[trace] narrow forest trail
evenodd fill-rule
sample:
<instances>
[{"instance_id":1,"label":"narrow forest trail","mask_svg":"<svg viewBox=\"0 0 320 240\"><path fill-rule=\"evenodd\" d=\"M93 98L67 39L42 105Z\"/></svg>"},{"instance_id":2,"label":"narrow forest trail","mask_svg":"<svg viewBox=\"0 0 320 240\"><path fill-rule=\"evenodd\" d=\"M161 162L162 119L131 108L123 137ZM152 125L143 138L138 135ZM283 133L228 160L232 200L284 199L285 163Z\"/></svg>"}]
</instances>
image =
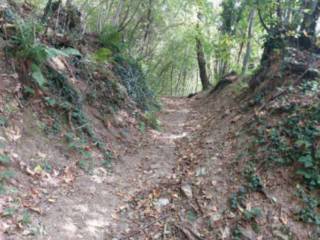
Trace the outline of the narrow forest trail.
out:
<instances>
[{"instance_id":1,"label":"narrow forest trail","mask_svg":"<svg viewBox=\"0 0 320 240\"><path fill-rule=\"evenodd\" d=\"M159 119L162 124L161 131L148 130L141 141L134 148L121 154L119 161L114 163L113 169L109 172L102 168L93 169L93 174L89 175L83 173L77 177L71 189L59 189L54 195L58 200L53 204L44 203L43 209L46 209L46 213L37 220L39 225L43 226L44 234L37 239L67 240L78 239L112 239L112 236L128 232L132 227L130 222L125 216L121 217L120 211L126 209L127 204L137 192L146 191L150 191L162 182L171 177L173 173L173 169L176 164L177 156L176 141L187 136L188 132L185 127L193 114L197 114L192 109L189 102L191 100L184 98L163 98L163 108L159 115Z\"/></svg>"}]
</instances>

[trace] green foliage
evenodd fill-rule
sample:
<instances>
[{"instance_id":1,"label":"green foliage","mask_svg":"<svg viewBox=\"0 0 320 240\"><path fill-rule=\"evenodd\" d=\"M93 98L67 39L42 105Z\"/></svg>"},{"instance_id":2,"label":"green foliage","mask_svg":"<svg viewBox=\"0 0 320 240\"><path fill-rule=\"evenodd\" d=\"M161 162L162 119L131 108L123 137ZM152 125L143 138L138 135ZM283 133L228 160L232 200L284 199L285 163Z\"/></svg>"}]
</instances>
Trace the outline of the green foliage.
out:
<instances>
[{"instance_id":1,"label":"green foliage","mask_svg":"<svg viewBox=\"0 0 320 240\"><path fill-rule=\"evenodd\" d=\"M3 165L9 165L11 162L11 160L9 156L2 154L0 154L0 164Z\"/></svg>"},{"instance_id":2,"label":"green foliage","mask_svg":"<svg viewBox=\"0 0 320 240\"><path fill-rule=\"evenodd\" d=\"M105 145L96 135L91 126L83 109L84 99L82 95L67 81L66 77L57 71L51 68L47 68L46 71L48 80L48 88L50 91L50 97L44 97L44 100L53 119L55 119L54 123L51 127L51 131L55 134L60 133L62 129L68 127L74 127L74 132L68 132L66 135L66 139L69 145L69 148L78 152L82 157L85 162L82 163L78 166L85 166L86 161L91 167L91 153L85 149L91 144L95 146L104 155L103 165L110 165L112 157L111 152L106 149Z\"/></svg>"},{"instance_id":3,"label":"green foliage","mask_svg":"<svg viewBox=\"0 0 320 240\"><path fill-rule=\"evenodd\" d=\"M129 95L137 104L140 109L144 110L148 110L159 109L159 106L155 97L148 85L144 74L140 66L134 59L130 58L126 58L120 55L115 56L116 66L116 71L121 78L123 84L126 88Z\"/></svg>"},{"instance_id":4,"label":"green foliage","mask_svg":"<svg viewBox=\"0 0 320 240\"><path fill-rule=\"evenodd\" d=\"M5 184L6 182L7 181L13 177L14 177L15 174L14 171L5 169L6 170L1 170L0 173L0 195L5 194L6 192Z\"/></svg>"},{"instance_id":5,"label":"green foliage","mask_svg":"<svg viewBox=\"0 0 320 240\"><path fill-rule=\"evenodd\" d=\"M105 151L104 154L104 159L102 163L102 166L107 169L111 169L110 168L112 164L113 154L109 151Z\"/></svg>"},{"instance_id":6,"label":"green foliage","mask_svg":"<svg viewBox=\"0 0 320 240\"><path fill-rule=\"evenodd\" d=\"M148 111L146 112L145 112L144 116L146 125L149 126L154 129L159 130L160 130L161 124L161 123L157 117L156 112L152 111Z\"/></svg>"},{"instance_id":7,"label":"green foliage","mask_svg":"<svg viewBox=\"0 0 320 240\"><path fill-rule=\"evenodd\" d=\"M121 47L121 34L116 27L115 27L111 25L106 25L100 34L99 39L100 42L104 49L110 49L115 52L119 52Z\"/></svg>"},{"instance_id":8,"label":"green foliage","mask_svg":"<svg viewBox=\"0 0 320 240\"><path fill-rule=\"evenodd\" d=\"M91 164L89 160L81 159L78 163L79 168L86 172L89 172L92 167L91 168Z\"/></svg>"},{"instance_id":9,"label":"green foliage","mask_svg":"<svg viewBox=\"0 0 320 240\"><path fill-rule=\"evenodd\" d=\"M26 22L22 21L17 21L16 24L17 28L16 35L11 36L11 46L12 44L11 50L16 58L24 60L30 60L36 64L40 64L47 59L46 46L40 43L37 37L42 30L42 26L31 21Z\"/></svg>"},{"instance_id":10,"label":"green foliage","mask_svg":"<svg viewBox=\"0 0 320 240\"><path fill-rule=\"evenodd\" d=\"M145 131L146 126L145 122L141 121L139 124L139 128L140 132L144 133Z\"/></svg>"},{"instance_id":11,"label":"green foliage","mask_svg":"<svg viewBox=\"0 0 320 240\"><path fill-rule=\"evenodd\" d=\"M44 161L42 165L42 167L47 173L51 173L53 169L52 165L48 162L46 161Z\"/></svg>"},{"instance_id":12,"label":"green foliage","mask_svg":"<svg viewBox=\"0 0 320 240\"><path fill-rule=\"evenodd\" d=\"M248 180L249 180L249 184L250 188L254 191L260 191L264 188L263 187L262 181L260 177L256 175L252 175Z\"/></svg>"},{"instance_id":13,"label":"green foliage","mask_svg":"<svg viewBox=\"0 0 320 240\"><path fill-rule=\"evenodd\" d=\"M191 209L187 211L187 217L188 221L193 223L194 222L198 219L198 215L196 211L192 209Z\"/></svg>"},{"instance_id":14,"label":"green foliage","mask_svg":"<svg viewBox=\"0 0 320 240\"><path fill-rule=\"evenodd\" d=\"M48 59L53 58L58 56L62 56L66 57L75 56L81 57L83 55L76 49L72 48L68 48L58 49L50 47L46 47L46 55L47 53L46 59Z\"/></svg>"},{"instance_id":15,"label":"green foliage","mask_svg":"<svg viewBox=\"0 0 320 240\"><path fill-rule=\"evenodd\" d=\"M262 212L260 208L253 208L249 210L245 210L244 213L244 218L248 221L252 221L261 216L262 214Z\"/></svg>"},{"instance_id":16,"label":"green foliage","mask_svg":"<svg viewBox=\"0 0 320 240\"><path fill-rule=\"evenodd\" d=\"M14 213L16 212L16 208L15 208L9 207L11 208L5 208L3 211L2 216L5 217L13 217Z\"/></svg>"},{"instance_id":17,"label":"green foliage","mask_svg":"<svg viewBox=\"0 0 320 240\"><path fill-rule=\"evenodd\" d=\"M16 22L17 31L15 35L12 36L10 40L10 45L9 51L15 59L19 60L19 63L26 66L31 65L31 69L22 69L27 72L22 73L27 75L30 70L32 74L32 79L38 87L43 89L47 83L47 81L41 69L44 62L51 58L58 56L62 56L67 57L73 55L77 56L81 56L78 50L71 48L63 49L59 50L48 46L44 44L39 40L39 36L43 29L42 25L39 24L33 21L24 21L20 20Z\"/></svg>"},{"instance_id":18,"label":"green foliage","mask_svg":"<svg viewBox=\"0 0 320 240\"><path fill-rule=\"evenodd\" d=\"M26 210L23 212L22 219L22 223L23 225L27 225L31 223L31 215L28 210Z\"/></svg>"},{"instance_id":19,"label":"green foliage","mask_svg":"<svg viewBox=\"0 0 320 240\"><path fill-rule=\"evenodd\" d=\"M11 161L10 157L6 154L0 154L0 166L2 166L0 172L0 195L5 194L6 192L6 186L5 188L6 181L7 181L13 177L14 177L15 174L13 170L11 170L8 168L11 162ZM0 143L0 148L4 148L5 146L5 144L4 143Z\"/></svg>"},{"instance_id":20,"label":"green foliage","mask_svg":"<svg viewBox=\"0 0 320 240\"><path fill-rule=\"evenodd\" d=\"M10 179L15 176L15 172L11 170L4 170L0 172L0 183L4 183L3 182Z\"/></svg>"},{"instance_id":21,"label":"green foliage","mask_svg":"<svg viewBox=\"0 0 320 240\"><path fill-rule=\"evenodd\" d=\"M88 142L84 137L80 138L75 135L75 134L71 132L67 132L64 136L70 150L75 151L79 154L81 158L76 164L80 167L79 168L88 173L89 173L93 166L92 165L92 154L90 149L88 146Z\"/></svg>"},{"instance_id":22,"label":"green foliage","mask_svg":"<svg viewBox=\"0 0 320 240\"><path fill-rule=\"evenodd\" d=\"M235 240L242 240L243 238L244 237L242 232L239 226L238 225L233 229L232 234L232 239Z\"/></svg>"},{"instance_id":23,"label":"green foliage","mask_svg":"<svg viewBox=\"0 0 320 240\"><path fill-rule=\"evenodd\" d=\"M244 91L248 89L248 87L249 87L247 82L243 80L240 81L233 85L233 87L232 91L233 91L235 95L239 95L243 93Z\"/></svg>"},{"instance_id":24,"label":"green foliage","mask_svg":"<svg viewBox=\"0 0 320 240\"><path fill-rule=\"evenodd\" d=\"M0 116L0 127L2 127L6 126L7 122L7 118L3 116Z\"/></svg>"},{"instance_id":25,"label":"green foliage","mask_svg":"<svg viewBox=\"0 0 320 240\"><path fill-rule=\"evenodd\" d=\"M320 116L319 105L303 108L295 109L291 114L281 121L275 126L271 128L266 128L262 127L262 132L260 131L258 143L259 146L265 146L259 149L264 152L270 162L283 165L291 165L297 163L299 167L296 173L302 176L309 187L316 188L320 187L320 169L319 165L320 159L319 149L314 145L318 140L320 136L320 129L317 127L320 122Z\"/></svg>"},{"instance_id":26,"label":"green foliage","mask_svg":"<svg viewBox=\"0 0 320 240\"><path fill-rule=\"evenodd\" d=\"M317 198L308 194L301 188L299 188L298 191L298 196L302 201L304 205L304 206L298 213L298 219L306 223L312 223L318 225L320 225L320 214L318 210L318 209L320 205L319 198Z\"/></svg>"},{"instance_id":27,"label":"green foliage","mask_svg":"<svg viewBox=\"0 0 320 240\"><path fill-rule=\"evenodd\" d=\"M112 56L112 51L110 49L106 48L101 48L93 54L93 57L96 62L101 63L108 61Z\"/></svg>"},{"instance_id":28,"label":"green foliage","mask_svg":"<svg viewBox=\"0 0 320 240\"><path fill-rule=\"evenodd\" d=\"M298 219L304 222L319 225L320 223L318 191L320 187L320 152L319 148L320 144L320 106L315 97L319 95L319 81L309 81L305 80L299 85L285 88L286 94L278 98L273 104L272 111L256 119L255 123L252 127L256 137L252 146L249 147L251 152L250 163L257 164L261 167L273 169L280 166L285 167L289 167L294 170L295 176L303 185L308 194L299 187L298 197L302 200L303 207L297 214ZM255 167L250 166L246 175L250 188L258 190L263 188L261 179L257 176ZM312 100L305 105L304 99Z\"/></svg>"},{"instance_id":29,"label":"green foliage","mask_svg":"<svg viewBox=\"0 0 320 240\"><path fill-rule=\"evenodd\" d=\"M32 74L32 78L37 84L40 88L44 88L46 83L46 80L41 71L40 67L38 65L34 64L32 64L31 68Z\"/></svg>"},{"instance_id":30,"label":"green foliage","mask_svg":"<svg viewBox=\"0 0 320 240\"><path fill-rule=\"evenodd\" d=\"M231 198L229 200L231 209L234 211L235 211L239 208L237 207L244 207L246 196L248 192L246 188L245 187L241 187L238 192L232 194Z\"/></svg>"}]
</instances>

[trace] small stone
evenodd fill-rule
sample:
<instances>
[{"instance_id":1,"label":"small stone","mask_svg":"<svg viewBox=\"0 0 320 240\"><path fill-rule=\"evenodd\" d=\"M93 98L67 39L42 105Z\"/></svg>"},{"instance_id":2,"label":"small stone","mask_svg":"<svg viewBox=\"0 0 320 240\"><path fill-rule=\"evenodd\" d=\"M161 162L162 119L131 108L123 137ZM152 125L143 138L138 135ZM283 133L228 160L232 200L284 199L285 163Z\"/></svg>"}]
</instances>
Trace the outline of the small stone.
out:
<instances>
[{"instance_id":1,"label":"small stone","mask_svg":"<svg viewBox=\"0 0 320 240\"><path fill-rule=\"evenodd\" d=\"M309 68L305 74L306 77L311 79L315 79L320 77L320 71L318 69L314 68Z\"/></svg>"},{"instance_id":2,"label":"small stone","mask_svg":"<svg viewBox=\"0 0 320 240\"><path fill-rule=\"evenodd\" d=\"M241 227L239 227L239 229L243 237L242 239L249 240L255 240L257 239L256 235L252 230L243 228Z\"/></svg>"},{"instance_id":3,"label":"small stone","mask_svg":"<svg viewBox=\"0 0 320 240\"><path fill-rule=\"evenodd\" d=\"M211 215L210 219L211 223L214 223L220 221L222 219L222 215L219 213L214 213L216 214Z\"/></svg>"},{"instance_id":4,"label":"small stone","mask_svg":"<svg viewBox=\"0 0 320 240\"><path fill-rule=\"evenodd\" d=\"M276 230L277 231L273 231L273 235L281 240L289 240L289 236L286 235L281 232Z\"/></svg>"},{"instance_id":5,"label":"small stone","mask_svg":"<svg viewBox=\"0 0 320 240\"><path fill-rule=\"evenodd\" d=\"M213 156L212 158L211 156L211 161L215 162L219 159L218 158L217 156Z\"/></svg>"},{"instance_id":6,"label":"small stone","mask_svg":"<svg viewBox=\"0 0 320 240\"><path fill-rule=\"evenodd\" d=\"M229 227L225 227L224 229L221 229L221 237L222 239L226 239L230 237L231 233L231 231Z\"/></svg>"},{"instance_id":7,"label":"small stone","mask_svg":"<svg viewBox=\"0 0 320 240\"><path fill-rule=\"evenodd\" d=\"M199 177L204 176L208 173L207 172L205 167L201 167L197 169L196 172L196 177Z\"/></svg>"},{"instance_id":8,"label":"small stone","mask_svg":"<svg viewBox=\"0 0 320 240\"><path fill-rule=\"evenodd\" d=\"M156 208L161 208L169 204L170 202L170 200L166 198L161 198L159 199L154 203Z\"/></svg>"},{"instance_id":9,"label":"small stone","mask_svg":"<svg viewBox=\"0 0 320 240\"><path fill-rule=\"evenodd\" d=\"M24 236L29 236L34 234L28 229L27 229L23 231L22 234Z\"/></svg>"},{"instance_id":10,"label":"small stone","mask_svg":"<svg viewBox=\"0 0 320 240\"><path fill-rule=\"evenodd\" d=\"M192 188L190 184L186 184L182 185L181 189L185 196L190 199L193 197Z\"/></svg>"},{"instance_id":11,"label":"small stone","mask_svg":"<svg viewBox=\"0 0 320 240\"><path fill-rule=\"evenodd\" d=\"M151 238L157 240L158 239L162 239L162 232L158 233Z\"/></svg>"},{"instance_id":12,"label":"small stone","mask_svg":"<svg viewBox=\"0 0 320 240\"><path fill-rule=\"evenodd\" d=\"M238 115L232 119L231 122L231 123L235 123L239 121L240 120L242 116L240 115Z\"/></svg>"}]
</instances>

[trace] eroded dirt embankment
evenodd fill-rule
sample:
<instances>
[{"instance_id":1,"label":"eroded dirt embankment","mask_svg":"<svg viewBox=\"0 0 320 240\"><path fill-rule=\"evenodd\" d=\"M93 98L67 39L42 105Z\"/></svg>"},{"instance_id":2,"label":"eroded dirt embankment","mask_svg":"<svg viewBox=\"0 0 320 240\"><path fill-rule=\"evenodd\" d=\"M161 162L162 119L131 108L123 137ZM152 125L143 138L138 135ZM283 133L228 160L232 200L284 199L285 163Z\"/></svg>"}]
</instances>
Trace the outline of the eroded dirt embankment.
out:
<instances>
[{"instance_id":1,"label":"eroded dirt embankment","mask_svg":"<svg viewBox=\"0 0 320 240\"><path fill-rule=\"evenodd\" d=\"M35 207L25 206L32 210L32 223L27 225L39 230L35 233L23 231L11 232L9 239L99 239L173 239L177 240L184 239L232 239L237 234L249 239L272 239L277 236L288 237L295 236L291 239L307 239L310 228L290 217L290 209L295 203L288 204L287 194L291 188L285 192L280 185L274 186L269 182L276 176L268 174L262 179L265 184L265 191L248 193L241 209L231 210L232 196L240 191L247 184L243 176L245 163L239 158L251 141L243 130L252 119L254 112L243 112L231 87L224 90L222 94L201 94L191 99L183 98L162 98L163 108L159 115L162 125L161 131L148 130L143 134L135 134L122 128L115 130L123 136L121 141L112 141L113 149L117 150L118 159L109 171L101 167L94 167L89 173L68 165L62 175L48 175L40 180L45 182L39 183L39 178L29 177L24 185L26 192L30 190L34 197L42 196ZM257 208L261 208L261 215L252 221L246 220L244 212ZM43 144L39 144L43 153L48 155L52 148L44 149ZM260 226L257 232L254 226ZM59 185L62 181L67 184Z\"/></svg>"},{"instance_id":2,"label":"eroded dirt embankment","mask_svg":"<svg viewBox=\"0 0 320 240\"><path fill-rule=\"evenodd\" d=\"M137 193L148 192L156 188L164 181L171 178L176 161L176 141L188 135L185 131L185 124L191 113L190 105L185 99L175 98L163 98L164 109L159 113L159 118L162 123L161 131L147 130L143 136L139 135L127 137L132 141L120 141L112 147L117 150L119 160L114 163L110 171L98 166L87 173L75 167L67 166L64 178L69 183L46 189L46 196L38 203L37 208L42 212L32 214L32 225L41 230L34 235L28 232L18 232L11 235L10 239L100 239L111 239L116 236L120 237L130 232L132 227L136 226L126 214L129 207L128 203L137 197ZM44 189L38 186L33 189L40 192ZM41 148L42 154L47 154L46 150Z\"/></svg>"}]
</instances>

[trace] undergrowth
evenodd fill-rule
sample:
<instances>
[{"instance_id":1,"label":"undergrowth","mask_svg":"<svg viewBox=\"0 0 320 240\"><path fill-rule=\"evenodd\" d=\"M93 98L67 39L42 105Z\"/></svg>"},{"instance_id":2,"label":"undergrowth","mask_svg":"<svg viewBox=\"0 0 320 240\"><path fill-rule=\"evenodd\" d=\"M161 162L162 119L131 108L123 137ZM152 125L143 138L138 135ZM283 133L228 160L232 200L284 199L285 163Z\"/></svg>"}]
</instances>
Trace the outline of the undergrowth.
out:
<instances>
[{"instance_id":1,"label":"undergrowth","mask_svg":"<svg viewBox=\"0 0 320 240\"><path fill-rule=\"evenodd\" d=\"M74 135L72 144L77 145L77 150L82 156L79 166L87 170L86 164L92 157L85 148L83 143L97 147L104 156L103 166L109 166L112 158L111 152L105 148L105 144L96 134L83 108L86 103L98 109L103 118L119 110L123 105L128 94L143 111L150 110L145 113L146 124L154 128L159 128L159 123L153 111L159 107L152 92L147 85L142 71L138 63L131 58L125 57L122 50L121 34L110 27L106 27L98 38L101 48L91 55L91 59L84 57L75 49L71 48L59 49L50 46L42 41L45 35L44 26L36 20L26 20L18 19L14 22L16 31L9 36L5 36L8 40L7 50L12 58L17 62L16 66L19 73L19 77L23 84L23 96L26 103L29 98L41 97L52 122L45 127L46 134L58 135L71 129ZM86 93L79 92L68 80L66 76L51 67L47 60L58 56L68 57L73 66L77 68L77 72L90 88ZM108 69L104 70L109 62L115 65L115 70ZM124 90L119 81L125 86ZM76 56L71 59L70 56ZM89 61L82 61L84 59Z\"/></svg>"},{"instance_id":2,"label":"undergrowth","mask_svg":"<svg viewBox=\"0 0 320 240\"><path fill-rule=\"evenodd\" d=\"M125 86L130 97L137 103L138 107L145 111L152 109L159 109L160 107L153 93L149 87L146 82L145 77L138 63L136 63L133 59L129 59L119 55L115 57L116 65L116 70L117 74L121 77L122 83Z\"/></svg>"},{"instance_id":3,"label":"undergrowth","mask_svg":"<svg viewBox=\"0 0 320 240\"><path fill-rule=\"evenodd\" d=\"M249 186L258 190L262 188L261 179L255 174L257 165L261 169L272 171L276 168L281 167L289 167L293 169L295 175L290 177L300 182L303 187L299 188L297 196L302 200L302 208L298 215L298 219L304 222L309 223L320 224L319 211L319 199L318 191L320 187L320 105L317 96L319 92L319 81L303 81L297 88L289 87L285 90L285 94L274 103L276 107L271 111L266 114L258 116L252 126L252 132L255 137L253 142L249 149L250 154L246 169L251 169L247 179ZM315 99L311 102L304 103L306 100ZM236 205L234 200L231 205Z\"/></svg>"},{"instance_id":4,"label":"undergrowth","mask_svg":"<svg viewBox=\"0 0 320 240\"><path fill-rule=\"evenodd\" d=\"M52 69L48 68L47 70L49 78L51 79L49 88L52 95L50 108L51 112L54 116L59 115L56 121L61 121L61 117L61 116L65 116L62 119L64 119L64 125L69 124L73 132L73 137L71 133L67 133L66 138L68 142L70 147L76 149L83 157L82 161L89 161L91 158L90 152L84 148L87 146L90 141L103 153L104 157L103 165L108 165L111 163L112 155L110 151L105 148L105 145L99 137L95 133L83 109L85 99L82 98L80 93L75 90L68 82L66 78L63 75ZM87 144L82 144L85 142Z\"/></svg>"},{"instance_id":5,"label":"undergrowth","mask_svg":"<svg viewBox=\"0 0 320 240\"><path fill-rule=\"evenodd\" d=\"M26 84L30 79L34 86L43 89L47 85L47 80L43 74L42 70L45 62L49 59L58 56L63 56L67 57L71 55L81 55L78 51L72 48L62 49L57 49L46 45L41 42L40 39L41 34L44 30L42 25L33 20L26 21L20 20L16 20L15 24L16 30L15 34L11 35L7 46L7 51L18 63L17 67L19 72L20 77ZM27 79L30 72L31 74L31 78Z\"/></svg>"},{"instance_id":6,"label":"undergrowth","mask_svg":"<svg viewBox=\"0 0 320 240\"><path fill-rule=\"evenodd\" d=\"M14 171L10 170L9 167L11 163L11 161L10 157L6 154L0 154L0 195L4 194L7 192L6 189L6 182L11 179L15 175Z\"/></svg>"},{"instance_id":7,"label":"undergrowth","mask_svg":"<svg viewBox=\"0 0 320 240\"><path fill-rule=\"evenodd\" d=\"M280 121L274 126L264 127L262 126L258 131L257 145L259 148L260 153L264 155L268 164L275 164L285 166L297 166L297 174L303 177L304 181L309 188L318 188L320 185L320 149L318 148L320 137L320 107L318 103L317 105L305 107L295 107L290 114Z\"/></svg>"}]
</instances>

